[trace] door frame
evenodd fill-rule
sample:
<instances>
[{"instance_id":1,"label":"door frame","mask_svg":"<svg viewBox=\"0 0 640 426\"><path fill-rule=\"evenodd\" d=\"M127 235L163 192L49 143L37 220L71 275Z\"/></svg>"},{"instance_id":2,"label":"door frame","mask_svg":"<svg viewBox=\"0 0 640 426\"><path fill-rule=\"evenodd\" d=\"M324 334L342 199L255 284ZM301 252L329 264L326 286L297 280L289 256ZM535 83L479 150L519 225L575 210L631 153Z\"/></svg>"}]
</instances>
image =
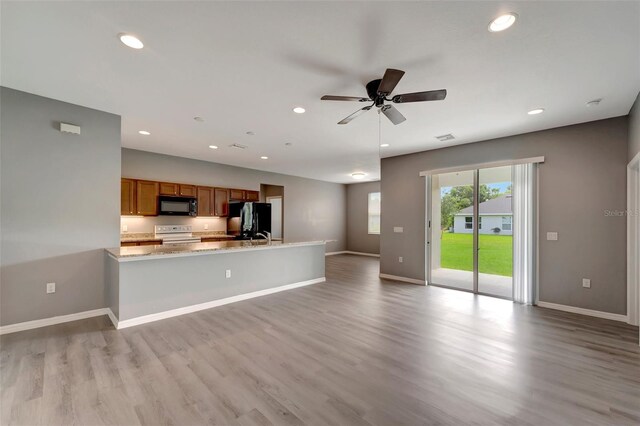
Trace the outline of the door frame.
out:
<instances>
[{"instance_id":1,"label":"door frame","mask_svg":"<svg viewBox=\"0 0 640 426\"><path fill-rule=\"evenodd\" d=\"M627 220L627 323L634 325L638 325L640 321L640 152L629 163L627 167L627 210L626 214Z\"/></svg>"}]
</instances>

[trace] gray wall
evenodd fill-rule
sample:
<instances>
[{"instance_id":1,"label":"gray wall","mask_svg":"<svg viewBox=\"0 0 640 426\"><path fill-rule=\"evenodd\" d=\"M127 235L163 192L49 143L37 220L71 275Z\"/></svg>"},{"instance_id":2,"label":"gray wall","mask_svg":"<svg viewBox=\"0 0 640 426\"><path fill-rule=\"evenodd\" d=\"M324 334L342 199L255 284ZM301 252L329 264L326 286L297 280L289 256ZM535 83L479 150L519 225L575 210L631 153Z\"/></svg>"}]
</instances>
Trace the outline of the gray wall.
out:
<instances>
[{"instance_id":1,"label":"gray wall","mask_svg":"<svg viewBox=\"0 0 640 426\"><path fill-rule=\"evenodd\" d=\"M104 248L118 246L119 236L120 116L102 112L2 87L0 91L1 104L0 137L1 219L0 324L4 325L101 308L105 306L104 283ZM82 126L82 135L63 134L57 128L60 121ZM56 282L57 290L55 294L46 294L46 282Z\"/></svg>"},{"instance_id":2,"label":"gray wall","mask_svg":"<svg viewBox=\"0 0 640 426\"><path fill-rule=\"evenodd\" d=\"M381 273L425 280L425 179L418 176L419 171L493 161L538 156L545 156L545 163L539 167L539 284L540 300L555 303L620 314L626 313L626 219L622 217L605 217L604 210L626 210L627 116L611 119L401 156L382 159L382 196ZM559 231L559 241L545 241L546 231ZM591 279L591 289L581 288L582 277ZM393 233L393 226L404 226L404 233ZM404 263L398 263L398 256L404 256Z\"/></svg>"},{"instance_id":3,"label":"gray wall","mask_svg":"<svg viewBox=\"0 0 640 426\"><path fill-rule=\"evenodd\" d=\"M346 189L345 185L244 168L129 149L122 149L122 176L133 178L191 183L201 185L260 190L260 184L284 186L286 201L284 205L284 230L287 241L321 240L337 240L327 244L327 252L346 250Z\"/></svg>"},{"instance_id":4,"label":"gray wall","mask_svg":"<svg viewBox=\"0 0 640 426\"><path fill-rule=\"evenodd\" d=\"M628 160L631 161L640 151L640 93L639 93L632 108L629 113L629 141Z\"/></svg>"},{"instance_id":5,"label":"gray wall","mask_svg":"<svg viewBox=\"0 0 640 426\"><path fill-rule=\"evenodd\" d=\"M380 192L380 181L368 182L347 185L347 250L358 252L380 254L380 235L372 235L368 234L368 194L372 192Z\"/></svg>"}]
</instances>

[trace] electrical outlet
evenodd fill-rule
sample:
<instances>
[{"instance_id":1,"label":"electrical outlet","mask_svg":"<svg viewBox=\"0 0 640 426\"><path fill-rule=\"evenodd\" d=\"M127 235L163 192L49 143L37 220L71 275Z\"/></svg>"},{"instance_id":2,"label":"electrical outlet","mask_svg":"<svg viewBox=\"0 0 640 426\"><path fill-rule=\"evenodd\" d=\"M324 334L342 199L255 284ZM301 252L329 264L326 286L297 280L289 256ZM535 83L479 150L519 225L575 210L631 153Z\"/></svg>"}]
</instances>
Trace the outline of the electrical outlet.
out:
<instances>
[{"instance_id":1,"label":"electrical outlet","mask_svg":"<svg viewBox=\"0 0 640 426\"><path fill-rule=\"evenodd\" d=\"M225 273L226 278L231 278L231 270L229 269L227 269Z\"/></svg>"},{"instance_id":2,"label":"electrical outlet","mask_svg":"<svg viewBox=\"0 0 640 426\"><path fill-rule=\"evenodd\" d=\"M403 258L401 255L398 259L399 263L403 263Z\"/></svg>"},{"instance_id":3,"label":"electrical outlet","mask_svg":"<svg viewBox=\"0 0 640 426\"><path fill-rule=\"evenodd\" d=\"M208 224L204 224L204 230L208 230L209 229L209 225Z\"/></svg>"},{"instance_id":4,"label":"electrical outlet","mask_svg":"<svg viewBox=\"0 0 640 426\"><path fill-rule=\"evenodd\" d=\"M122 232L127 232L128 230L128 225L124 224L126 225L122 225Z\"/></svg>"},{"instance_id":5,"label":"electrical outlet","mask_svg":"<svg viewBox=\"0 0 640 426\"><path fill-rule=\"evenodd\" d=\"M56 286L55 282L51 282L53 283L47 283L46 286L46 294L55 293L55 286Z\"/></svg>"},{"instance_id":6,"label":"electrical outlet","mask_svg":"<svg viewBox=\"0 0 640 426\"><path fill-rule=\"evenodd\" d=\"M591 288L591 284L590 279L583 278L582 281L582 286L585 288Z\"/></svg>"}]
</instances>

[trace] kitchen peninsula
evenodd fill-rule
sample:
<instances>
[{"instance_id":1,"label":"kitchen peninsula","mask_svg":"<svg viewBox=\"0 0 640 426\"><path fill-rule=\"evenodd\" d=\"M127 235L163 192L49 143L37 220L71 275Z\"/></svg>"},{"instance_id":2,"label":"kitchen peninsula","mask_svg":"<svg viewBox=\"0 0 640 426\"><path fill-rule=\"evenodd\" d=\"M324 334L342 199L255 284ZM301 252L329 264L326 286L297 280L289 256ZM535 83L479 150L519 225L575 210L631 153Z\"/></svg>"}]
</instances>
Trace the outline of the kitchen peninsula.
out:
<instances>
[{"instance_id":1,"label":"kitchen peninsula","mask_svg":"<svg viewBox=\"0 0 640 426\"><path fill-rule=\"evenodd\" d=\"M122 247L106 250L106 279L109 314L116 328L123 328L210 308L268 294L325 281L325 241L295 242L269 242L265 240L249 241L225 241L163 246L157 245Z\"/></svg>"}]
</instances>

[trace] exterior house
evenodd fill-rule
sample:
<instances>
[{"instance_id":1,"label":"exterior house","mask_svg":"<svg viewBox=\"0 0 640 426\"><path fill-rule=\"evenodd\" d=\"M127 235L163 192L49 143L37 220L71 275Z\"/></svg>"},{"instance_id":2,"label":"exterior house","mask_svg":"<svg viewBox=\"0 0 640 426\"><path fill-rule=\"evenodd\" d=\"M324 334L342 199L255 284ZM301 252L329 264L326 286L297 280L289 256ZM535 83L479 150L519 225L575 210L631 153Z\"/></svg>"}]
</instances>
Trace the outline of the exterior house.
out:
<instances>
[{"instance_id":1,"label":"exterior house","mask_svg":"<svg viewBox=\"0 0 640 426\"><path fill-rule=\"evenodd\" d=\"M511 194L506 194L486 201L479 204L479 234L512 235L512 198ZM454 217L453 233L466 233L471 234L473 231L473 207L468 207L457 213Z\"/></svg>"}]
</instances>

